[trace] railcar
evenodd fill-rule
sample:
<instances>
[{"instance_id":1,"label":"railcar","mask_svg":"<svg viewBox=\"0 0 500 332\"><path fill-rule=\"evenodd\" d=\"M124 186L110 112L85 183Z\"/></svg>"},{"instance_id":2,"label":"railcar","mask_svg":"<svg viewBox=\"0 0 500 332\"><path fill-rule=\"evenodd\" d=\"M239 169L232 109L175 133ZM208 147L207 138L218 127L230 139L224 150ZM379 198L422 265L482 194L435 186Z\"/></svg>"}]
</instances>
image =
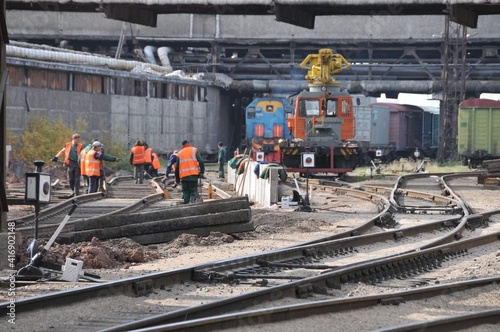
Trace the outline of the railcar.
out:
<instances>
[{"instance_id":1,"label":"railcar","mask_svg":"<svg viewBox=\"0 0 500 332\"><path fill-rule=\"evenodd\" d=\"M249 148L252 159L261 161L272 162L279 162L280 159L279 146L280 141L290 139L291 135L287 123L289 115L293 114L293 110L292 105L288 103L287 99L281 98L270 97L268 98L255 98L246 108L246 140L247 148ZM259 160L262 155L257 156L257 152L263 152L263 159Z\"/></svg>"},{"instance_id":2,"label":"railcar","mask_svg":"<svg viewBox=\"0 0 500 332\"><path fill-rule=\"evenodd\" d=\"M467 165L474 167L481 165L484 160L495 159L500 159L500 101L488 99L472 99L464 101L459 105L458 118L458 131L457 135L458 153L463 165Z\"/></svg>"},{"instance_id":3,"label":"railcar","mask_svg":"<svg viewBox=\"0 0 500 332\"><path fill-rule=\"evenodd\" d=\"M362 151L364 163L377 158L383 162L388 162L402 158L413 158L416 150L418 149L421 157L435 158L437 153L439 132L439 110L432 108L423 108L418 106L379 102L363 106L358 106L355 111L356 119L356 134L355 139Z\"/></svg>"}]
</instances>

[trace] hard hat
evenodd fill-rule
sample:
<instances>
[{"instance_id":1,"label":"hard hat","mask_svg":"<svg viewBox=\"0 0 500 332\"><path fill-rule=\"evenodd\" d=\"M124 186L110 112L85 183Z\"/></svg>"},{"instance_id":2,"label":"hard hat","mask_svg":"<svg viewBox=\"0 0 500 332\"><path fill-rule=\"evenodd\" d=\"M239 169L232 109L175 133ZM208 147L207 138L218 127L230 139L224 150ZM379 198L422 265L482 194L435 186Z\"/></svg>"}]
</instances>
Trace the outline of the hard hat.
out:
<instances>
[{"instance_id":1,"label":"hard hat","mask_svg":"<svg viewBox=\"0 0 500 332\"><path fill-rule=\"evenodd\" d=\"M103 145L98 141L96 141L92 143L92 146L97 147L95 146L100 147Z\"/></svg>"}]
</instances>

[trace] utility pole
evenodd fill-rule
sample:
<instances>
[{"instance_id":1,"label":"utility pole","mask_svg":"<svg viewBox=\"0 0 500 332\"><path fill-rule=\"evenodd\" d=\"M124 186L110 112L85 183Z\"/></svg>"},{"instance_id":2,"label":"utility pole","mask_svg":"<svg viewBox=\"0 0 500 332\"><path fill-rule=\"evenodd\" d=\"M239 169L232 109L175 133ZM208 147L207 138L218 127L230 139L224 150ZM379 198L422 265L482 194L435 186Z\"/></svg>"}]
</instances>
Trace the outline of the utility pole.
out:
<instances>
[{"instance_id":1,"label":"utility pole","mask_svg":"<svg viewBox=\"0 0 500 332\"><path fill-rule=\"evenodd\" d=\"M442 97L440 116L440 141L437 160L441 163L449 161L458 160L457 140L458 124L458 111L459 105L465 98L466 58L467 52L466 48L467 40L467 29L465 26L452 22L448 14L445 17L445 28L443 44Z\"/></svg>"}]
</instances>

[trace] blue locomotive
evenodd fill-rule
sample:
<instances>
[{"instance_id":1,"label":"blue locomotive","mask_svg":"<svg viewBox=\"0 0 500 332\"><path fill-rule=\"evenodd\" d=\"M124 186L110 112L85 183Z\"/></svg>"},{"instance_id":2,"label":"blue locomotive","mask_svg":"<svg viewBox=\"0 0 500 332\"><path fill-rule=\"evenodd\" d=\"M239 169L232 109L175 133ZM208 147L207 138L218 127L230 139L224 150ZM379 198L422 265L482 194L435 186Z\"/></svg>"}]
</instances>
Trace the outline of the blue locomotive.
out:
<instances>
[{"instance_id":1,"label":"blue locomotive","mask_svg":"<svg viewBox=\"0 0 500 332\"><path fill-rule=\"evenodd\" d=\"M246 143L252 159L257 160L263 157L260 161L275 162L279 162L280 158L279 145L283 139L287 140L291 136L287 123L289 115L293 113L293 107L285 98L273 97L255 98L246 108ZM264 152L258 156L257 152Z\"/></svg>"}]
</instances>

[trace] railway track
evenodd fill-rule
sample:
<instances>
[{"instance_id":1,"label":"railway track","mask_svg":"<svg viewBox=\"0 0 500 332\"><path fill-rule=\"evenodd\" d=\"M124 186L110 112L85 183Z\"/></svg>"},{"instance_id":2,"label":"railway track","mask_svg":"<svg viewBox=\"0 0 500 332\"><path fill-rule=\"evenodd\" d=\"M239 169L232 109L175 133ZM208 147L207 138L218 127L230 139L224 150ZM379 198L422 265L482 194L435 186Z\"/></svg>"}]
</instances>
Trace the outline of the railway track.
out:
<instances>
[{"instance_id":1,"label":"railway track","mask_svg":"<svg viewBox=\"0 0 500 332\"><path fill-rule=\"evenodd\" d=\"M76 205L76 208L72 214L70 220L63 231L70 231L74 230L74 226L77 222L99 216L124 215L147 209L160 209L181 204L181 188L168 188L169 199L164 199L164 194L162 186L156 181L145 181L144 184L135 184L131 176L115 177L105 184L104 190L100 192L72 197L61 200L57 200L53 203L42 208L38 216L38 232L41 238L47 238L52 235L71 208ZM35 214L33 213L25 216L8 220L16 223L16 229L25 240L34 234ZM221 190L218 192L223 194Z\"/></svg>"},{"instance_id":2,"label":"railway track","mask_svg":"<svg viewBox=\"0 0 500 332\"><path fill-rule=\"evenodd\" d=\"M489 251L498 247L499 231L493 231L489 234L464 239L463 233L472 233L476 228L466 226L486 220L497 215L499 211L487 211L471 215L459 197L450 190L450 197L437 195L442 189L435 188L426 196L421 192L400 189L398 185L391 190L376 188L358 190L341 186L318 185L333 195L349 195L355 199L369 200L378 207L379 213L346 231L297 246L181 269L92 286L86 288L39 296L18 301L17 306L24 312L43 309L47 302L54 306L83 301L83 306L93 306L95 302L118 301L130 303L131 308L121 309L131 313L125 324L118 313L107 313L106 317L96 318L96 330L120 331L166 324L178 324L180 320L198 319L236 310L244 310L249 304L264 303L269 307L274 301L290 298L306 299L319 297L335 297L340 290L350 284L361 283L374 284L391 283L395 280L403 280L409 285L416 282L416 276L428 274L455 260ZM406 223L404 217L409 215L434 216L417 225L413 222ZM201 305L188 300L194 292L207 292ZM232 297L215 295L217 289L231 292ZM160 308L155 309L146 304L150 301L158 301ZM64 325L61 329L79 330L74 325ZM137 308L149 308L147 313L137 313ZM176 291L176 300L171 300L171 294ZM437 186L435 180L425 186ZM414 200L425 202L418 207ZM403 200L394 195L402 192ZM397 208L389 201L398 201ZM408 184L412 182L408 177L404 182Z\"/></svg>"}]
</instances>

